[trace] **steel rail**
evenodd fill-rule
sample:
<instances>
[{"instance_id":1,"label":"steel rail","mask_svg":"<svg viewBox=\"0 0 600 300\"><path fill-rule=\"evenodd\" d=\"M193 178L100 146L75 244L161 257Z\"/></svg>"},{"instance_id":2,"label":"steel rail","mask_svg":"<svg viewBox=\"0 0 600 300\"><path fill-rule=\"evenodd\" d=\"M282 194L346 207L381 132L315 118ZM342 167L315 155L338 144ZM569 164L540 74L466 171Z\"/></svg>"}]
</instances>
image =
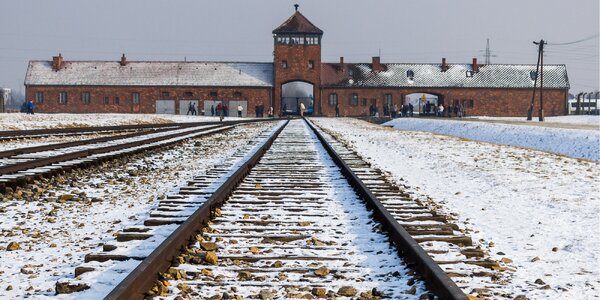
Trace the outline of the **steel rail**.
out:
<instances>
[{"instance_id":1,"label":"steel rail","mask_svg":"<svg viewBox=\"0 0 600 300\"><path fill-rule=\"evenodd\" d=\"M162 132L179 129L180 128L174 127L169 127L167 128L153 129L135 132L133 133L121 135L115 135L84 140L80 140L69 142L47 144L43 145L19 148L12 149L10 150L0 151L0 158L4 158L23 154L27 154L51 150L58 150L56 149L71 147L83 145L117 140L135 137L150 134Z\"/></svg>"},{"instance_id":2,"label":"steel rail","mask_svg":"<svg viewBox=\"0 0 600 300\"><path fill-rule=\"evenodd\" d=\"M82 158L96 154L100 154L139 146L151 143L192 134L194 133L189 131L185 131L172 134L155 137L147 139L129 142L113 145L96 148L82 150L49 157L35 159L18 163L8 165L0 166L0 175L11 174L21 171L44 166L75 159ZM218 128L218 126L213 126L215 127L203 128L202 132ZM211 133L218 132L230 128L222 125L221 130L212 131Z\"/></svg>"},{"instance_id":3,"label":"steel rail","mask_svg":"<svg viewBox=\"0 0 600 300\"><path fill-rule=\"evenodd\" d=\"M468 299L464 292L455 283L439 266L415 240L394 218L384 206L362 181L352 170L310 121L304 119L307 123L354 189L366 202L373 210L377 219L381 222L396 246L401 257L424 278L428 287L442 299L464 300Z\"/></svg>"},{"instance_id":4,"label":"steel rail","mask_svg":"<svg viewBox=\"0 0 600 300\"><path fill-rule=\"evenodd\" d=\"M288 122L280 126L266 142L209 197L195 212L170 235L147 257L119 284L104 298L107 299L143 299L155 283L158 278L160 272L166 271L171 265L175 257L180 253L181 249L185 248L202 227L204 227L210 219L212 210L222 205L239 184L259 161L288 123Z\"/></svg>"},{"instance_id":5,"label":"steel rail","mask_svg":"<svg viewBox=\"0 0 600 300\"><path fill-rule=\"evenodd\" d=\"M38 129L24 130L18 130L0 131L0 140L6 140L20 138L24 138L39 137L55 135L84 134L99 133L97 132L132 131L150 129L167 128L171 127L180 128L200 126L211 125L230 125L248 123L283 120L287 120L289 118L264 118L260 119L236 120L219 122L219 121L196 122L184 123L170 123L148 124L122 125L89 127L65 128Z\"/></svg>"}]
</instances>

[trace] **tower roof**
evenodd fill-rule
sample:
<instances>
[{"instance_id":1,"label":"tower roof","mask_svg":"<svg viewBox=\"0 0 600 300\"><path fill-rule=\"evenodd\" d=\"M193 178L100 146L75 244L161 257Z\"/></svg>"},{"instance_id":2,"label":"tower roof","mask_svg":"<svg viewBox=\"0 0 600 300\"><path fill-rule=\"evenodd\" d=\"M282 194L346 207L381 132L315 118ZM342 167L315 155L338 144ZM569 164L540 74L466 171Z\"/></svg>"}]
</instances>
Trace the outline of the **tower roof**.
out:
<instances>
[{"instance_id":1,"label":"tower roof","mask_svg":"<svg viewBox=\"0 0 600 300\"><path fill-rule=\"evenodd\" d=\"M282 24L278 27L271 33L276 34L289 34L294 33L317 34L322 35L323 31L310 22L309 20L298 11L294 11L296 12Z\"/></svg>"}]
</instances>

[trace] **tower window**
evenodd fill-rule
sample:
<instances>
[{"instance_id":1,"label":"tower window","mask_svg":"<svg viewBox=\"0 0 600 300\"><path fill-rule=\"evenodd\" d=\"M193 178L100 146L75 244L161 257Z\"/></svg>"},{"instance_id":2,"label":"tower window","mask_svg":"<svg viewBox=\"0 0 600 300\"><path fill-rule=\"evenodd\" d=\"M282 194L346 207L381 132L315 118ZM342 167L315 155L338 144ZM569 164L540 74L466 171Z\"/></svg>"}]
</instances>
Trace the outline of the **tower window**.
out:
<instances>
[{"instance_id":1,"label":"tower window","mask_svg":"<svg viewBox=\"0 0 600 300\"><path fill-rule=\"evenodd\" d=\"M313 60L309 60L308 64L308 68L310 69L314 69L314 62Z\"/></svg>"},{"instance_id":2,"label":"tower window","mask_svg":"<svg viewBox=\"0 0 600 300\"><path fill-rule=\"evenodd\" d=\"M283 69L287 69L288 67L288 65L287 60L283 60L282 63L282 67Z\"/></svg>"}]
</instances>

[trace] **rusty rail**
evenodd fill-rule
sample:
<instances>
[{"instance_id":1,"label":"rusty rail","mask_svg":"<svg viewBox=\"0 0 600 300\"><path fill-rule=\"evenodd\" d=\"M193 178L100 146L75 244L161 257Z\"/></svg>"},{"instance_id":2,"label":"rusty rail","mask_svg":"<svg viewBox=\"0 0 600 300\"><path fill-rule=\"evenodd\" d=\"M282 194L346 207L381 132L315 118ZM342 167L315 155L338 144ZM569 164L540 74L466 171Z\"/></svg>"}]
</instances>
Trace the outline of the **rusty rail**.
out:
<instances>
[{"instance_id":1,"label":"rusty rail","mask_svg":"<svg viewBox=\"0 0 600 300\"><path fill-rule=\"evenodd\" d=\"M389 233L391 239L396 246L401 257L421 275L426 280L428 287L442 299L454 299L466 300L467 296L412 237L394 218L378 199L367 187L345 162L310 121L305 119L308 124L341 171L355 190L365 201L369 207L373 209L376 217L383 225L385 230Z\"/></svg>"},{"instance_id":2,"label":"rusty rail","mask_svg":"<svg viewBox=\"0 0 600 300\"><path fill-rule=\"evenodd\" d=\"M87 134L103 132L112 132L133 131L150 129L169 128L180 128L201 126L210 125L230 125L247 123L282 120L287 120L287 118L264 118L260 119L238 120L218 122L220 121L195 122L189 123L172 123L150 124L121 125L113 126L82 127L74 128L58 128L44 129L18 130L0 131L0 140L7 140L19 138L26 138L46 136L52 135Z\"/></svg>"},{"instance_id":3,"label":"rusty rail","mask_svg":"<svg viewBox=\"0 0 600 300\"><path fill-rule=\"evenodd\" d=\"M167 270L171 265L173 260L189 243L202 227L206 225L210 218L211 212L214 208L219 207L259 161L264 154L287 124L287 122L277 129L273 134L265 143L262 147L255 152L250 159L241 166L208 199L205 203L201 206L146 258L118 285L104 298L107 299L143 299L154 284L158 277L159 273Z\"/></svg>"}]
</instances>

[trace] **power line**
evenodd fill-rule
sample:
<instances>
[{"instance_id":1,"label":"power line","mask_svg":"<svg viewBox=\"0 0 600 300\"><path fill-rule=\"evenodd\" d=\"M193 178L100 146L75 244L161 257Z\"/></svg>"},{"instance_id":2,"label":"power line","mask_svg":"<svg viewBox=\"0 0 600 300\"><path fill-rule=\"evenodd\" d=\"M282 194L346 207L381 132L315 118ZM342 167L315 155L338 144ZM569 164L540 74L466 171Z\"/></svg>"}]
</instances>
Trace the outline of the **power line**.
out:
<instances>
[{"instance_id":1,"label":"power line","mask_svg":"<svg viewBox=\"0 0 600 300\"><path fill-rule=\"evenodd\" d=\"M575 44L586 41L596 38L598 38L600 35L599 33L597 33L593 35L589 37L588 37L578 40L570 42L564 43L548 43L548 45L554 45L552 46L563 45L568 45Z\"/></svg>"}]
</instances>

